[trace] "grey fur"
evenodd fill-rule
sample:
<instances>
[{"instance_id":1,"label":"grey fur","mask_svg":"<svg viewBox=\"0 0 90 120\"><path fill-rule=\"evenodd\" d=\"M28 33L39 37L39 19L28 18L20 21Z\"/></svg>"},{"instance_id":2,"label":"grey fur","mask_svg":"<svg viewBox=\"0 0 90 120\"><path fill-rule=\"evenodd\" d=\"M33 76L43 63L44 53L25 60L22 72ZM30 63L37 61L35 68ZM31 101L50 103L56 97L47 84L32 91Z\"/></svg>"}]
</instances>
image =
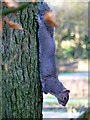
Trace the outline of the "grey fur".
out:
<instances>
[{"instance_id":1,"label":"grey fur","mask_svg":"<svg viewBox=\"0 0 90 120\"><path fill-rule=\"evenodd\" d=\"M41 18L41 14L38 14L38 23L39 27L38 32L39 48L39 59L40 65L39 63L40 67L40 77L42 85L42 91L47 94L48 93L52 94L53 95L57 98L58 102L64 106L65 106L69 98L69 90L66 89L63 85L58 79L58 77L56 73L55 55L55 48L54 33L54 28L52 27L47 23L43 20L43 15ZM44 4L45 6L45 3Z\"/></svg>"}]
</instances>

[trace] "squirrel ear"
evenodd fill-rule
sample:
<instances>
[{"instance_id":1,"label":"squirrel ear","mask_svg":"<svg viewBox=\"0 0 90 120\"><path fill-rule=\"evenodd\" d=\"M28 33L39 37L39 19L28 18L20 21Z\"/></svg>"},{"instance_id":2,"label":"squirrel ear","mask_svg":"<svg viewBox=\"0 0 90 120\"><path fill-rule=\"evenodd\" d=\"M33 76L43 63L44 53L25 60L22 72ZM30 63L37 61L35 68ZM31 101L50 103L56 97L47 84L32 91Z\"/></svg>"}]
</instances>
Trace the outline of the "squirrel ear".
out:
<instances>
[{"instance_id":1,"label":"squirrel ear","mask_svg":"<svg viewBox=\"0 0 90 120\"><path fill-rule=\"evenodd\" d=\"M62 92L66 92L70 93L70 90L66 90Z\"/></svg>"},{"instance_id":2,"label":"squirrel ear","mask_svg":"<svg viewBox=\"0 0 90 120\"><path fill-rule=\"evenodd\" d=\"M70 90L67 90L68 93L70 93Z\"/></svg>"}]
</instances>

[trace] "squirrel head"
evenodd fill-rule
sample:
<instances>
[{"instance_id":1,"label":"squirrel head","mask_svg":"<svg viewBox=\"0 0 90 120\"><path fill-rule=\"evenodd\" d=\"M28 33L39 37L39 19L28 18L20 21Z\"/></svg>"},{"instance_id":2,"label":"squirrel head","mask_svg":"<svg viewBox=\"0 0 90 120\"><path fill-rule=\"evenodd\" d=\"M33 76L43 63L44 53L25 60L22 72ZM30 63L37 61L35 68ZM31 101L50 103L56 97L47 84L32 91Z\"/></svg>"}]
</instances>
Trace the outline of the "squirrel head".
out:
<instances>
[{"instance_id":1,"label":"squirrel head","mask_svg":"<svg viewBox=\"0 0 90 120\"><path fill-rule=\"evenodd\" d=\"M69 99L69 95L70 91L68 90L66 90L62 92L57 95L56 96L59 103L63 106L65 106L67 103Z\"/></svg>"}]
</instances>

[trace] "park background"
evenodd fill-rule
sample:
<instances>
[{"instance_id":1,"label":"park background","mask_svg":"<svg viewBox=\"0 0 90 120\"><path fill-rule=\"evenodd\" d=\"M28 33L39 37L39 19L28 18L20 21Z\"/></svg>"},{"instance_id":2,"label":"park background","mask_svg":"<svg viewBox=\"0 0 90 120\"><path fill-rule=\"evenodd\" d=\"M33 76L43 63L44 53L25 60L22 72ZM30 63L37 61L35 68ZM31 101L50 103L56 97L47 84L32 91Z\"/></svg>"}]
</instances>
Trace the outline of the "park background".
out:
<instances>
[{"instance_id":1,"label":"park background","mask_svg":"<svg viewBox=\"0 0 90 120\"><path fill-rule=\"evenodd\" d=\"M56 53L56 62L58 77L61 82L70 90L70 99L66 107L62 107L57 101L56 98L49 94L47 95L44 94L44 98L43 109L44 118L75 118L77 117L86 110L89 105L89 98L90 96L88 92L88 88L90 84L90 83L88 80L89 75L88 70L88 2L81 2L77 0L77 2L72 2L74 1L70 0L67 2L64 0L59 0L61 1L56 0L56 1L51 0L45 1L50 5L52 9L55 13L56 14L56 18L60 25L55 29L55 33Z\"/></svg>"},{"instance_id":2,"label":"park background","mask_svg":"<svg viewBox=\"0 0 90 120\"><path fill-rule=\"evenodd\" d=\"M77 0L77 2L73 2L72 0L68 0L68 3L64 0L61 1L57 0L56 1L52 0L47 0L47 2L53 10L55 12L57 20L58 21L60 25L55 30L56 53L56 60L57 72L59 80L62 81L66 88L70 89L70 99L66 107L62 107L58 102L55 97L49 94L47 95L44 94L43 105L43 117L46 118L74 118L79 116L80 115L88 108L89 104L89 100L90 94L89 96L88 90L90 82L89 83L88 63L89 62L88 57L88 52L87 52L89 48L88 41L88 2L81 2ZM27 31L32 32L34 31L31 29L32 25L33 27L36 31L36 26L33 26L37 24L32 24L34 18L32 17L33 15L31 10L33 9L32 5L30 5L30 7L22 12L21 10L18 14L18 16L16 19L12 14L11 20L14 21L14 20L18 22L18 23L22 22L22 25L26 31L25 32L13 30L10 28L5 23L5 26L3 32L3 43L8 43L6 44L5 44L7 49L6 48L7 54L4 50L2 51L3 55L2 54L3 60L3 67L5 68L2 73L3 73L3 77L2 75L3 81L3 101L2 99L3 107L3 114L2 114L4 117L4 106L8 116L17 117L17 115L22 117L26 117L30 115L32 118L33 114L35 118L35 114L32 113L38 112L39 114L41 109L39 102L36 102L40 96L42 94L37 94L39 93L37 87L33 87L36 81L39 87L39 84L37 71L37 67L34 60L34 62L33 63L33 59L35 59L37 63L36 50L38 50L32 46L34 46L36 42L35 43L36 38L31 39L33 44L29 44L31 48L27 49L27 41L29 41L30 34L28 35ZM23 77L20 71L23 71L25 74L25 82L22 82L23 78ZM29 77L25 71L27 68L25 67L27 66L29 67L28 73L30 73ZM20 48L20 44L22 47L22 43L24 45L24 49ZM26 51L21 53L19 52L24 50L28 50L26 54ZM28 83L33 86L31 87L27 87ZM28 54L27 54L29 50L31 51L29 57ZM20 64L24 65L23 68L20 68ZM29 58L31 57L32 59L31 63L30 63ZM17 60L21 60L20 57L21 57L23 58L21 62ZM17 91L17 96L15 96L14 92L16 93ZM17 39L19 43L17 45ZM6 61L8 57L8 61L6 63ZM14 74L13 70L14 68L15 72ZM24 40L23 37L23 32L24 34ZM27 94L27 90L28 92L30 94ZM34 106L34 102L35 104L37 106ZM7 37L8 37L8 41L7 42ZM29 24L30 26L29 28L28 26ZM8 46L9 44L9 48L8 50ZM30 65L28 66L28 62ZM20 100L19 102L18 104L18 100ZM13 79L12 77L13 74ZM32 84L29 83L31 82Z\"/></svg>"}]
</instances>

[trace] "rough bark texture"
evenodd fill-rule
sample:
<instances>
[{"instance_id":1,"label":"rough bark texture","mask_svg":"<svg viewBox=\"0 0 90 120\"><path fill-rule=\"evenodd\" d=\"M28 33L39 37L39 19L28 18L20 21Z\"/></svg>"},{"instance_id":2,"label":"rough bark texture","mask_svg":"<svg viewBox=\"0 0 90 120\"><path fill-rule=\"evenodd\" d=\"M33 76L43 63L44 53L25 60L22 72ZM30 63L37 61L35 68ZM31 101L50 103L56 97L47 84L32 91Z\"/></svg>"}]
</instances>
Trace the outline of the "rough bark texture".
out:
<instances>
[{"instance_id":1,"label":"rough bark texture","mask_svg":"<svg viewBox=\"0 0 90 120\"><path fill-rule=\"evenodd\" d=\"M37 38L37 24L35 16L35 9L34 4L29 4L31 5L27 8L17 13L17 17L9 16L12 19L10 20L16 21L22 25L25 30L26 31L22 31L14 30L8 27L8 25L5 25L4 28L3 32L2 49L3 47L2 54L2 58L3 62L2 69L2 118L27 118L37 118L42 119L42 99L41 86L39 76L38 61L38 57Z\"/></svg>"}]
</instances>

